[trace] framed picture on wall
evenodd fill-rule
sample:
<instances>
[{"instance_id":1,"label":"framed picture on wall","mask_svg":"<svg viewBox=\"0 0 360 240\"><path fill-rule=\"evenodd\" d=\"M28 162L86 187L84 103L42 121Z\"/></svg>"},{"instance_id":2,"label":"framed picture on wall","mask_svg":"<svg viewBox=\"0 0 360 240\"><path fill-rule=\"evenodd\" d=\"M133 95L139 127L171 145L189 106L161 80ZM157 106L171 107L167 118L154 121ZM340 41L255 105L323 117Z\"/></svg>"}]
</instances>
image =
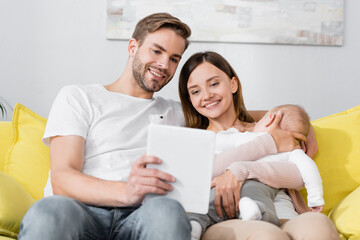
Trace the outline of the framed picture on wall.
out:
<instances>
[{"instance_id":1,"label":"framed picture on wall","mask_svg":"<svg viewBox=\"0 0 360 240\"><path fill-rule=\"evenodd\" d=\"M141 0L107 0L107 30L106 35L108 39L129 39L136 24L140 19L152 13L159 12L167 12L179 18L191 27L192 31L191 41L256 43L279 44L320 45L327 46L341 46L343 42L343 22L344 0L258 0L254 1L244 0L233 0L229 1L223 0L159 0L155 1Z\"/></svg>"}]
</instances>

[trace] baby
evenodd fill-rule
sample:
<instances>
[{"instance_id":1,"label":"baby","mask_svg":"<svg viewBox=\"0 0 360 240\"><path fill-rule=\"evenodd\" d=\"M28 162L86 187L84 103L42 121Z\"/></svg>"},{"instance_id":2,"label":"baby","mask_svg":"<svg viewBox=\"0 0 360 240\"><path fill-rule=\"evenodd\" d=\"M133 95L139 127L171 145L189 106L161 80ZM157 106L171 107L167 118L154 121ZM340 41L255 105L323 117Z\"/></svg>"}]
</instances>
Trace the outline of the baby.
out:
<instances>
[{"instance_id":1,"label":"baby","mask_svg":"<svg viewBox=\"0 0 360 240\"><path fill-rule=\"evenodd\" d=\"M307 137L310 129L310 123L308 115L301 107L294 105L281 105L270 110L253 128L253 132L240 133L234 127L217 134L216 143L216 154L237 146L259 134L263 134L267 127L272 124L275 115L279 110L284 114L279 125L281 129L301 133ZM243 220L264 220L275 224L280 225L274 206L274 198L280 189L273 188L255 180L246 180L242 187L239 205L239 217ZM321 212L324 204L322 184L322 181L316 165L313 160L306 155L303 150L298 149L291 152L282 153L266 156L256 161L270 162L279 161L290 161L296 165L303 179L308 195L308 205L312 211ZM223 221L217 215L213 204L215 191L212 188L210 200L209 211L207 215L193 214L189 214L190 221L192 226L192 239L200 239L201 233L205 231L207 227L217 222ZM248 163L250 162L236 162L236 164Z\"/></svg>"}]
</instances>

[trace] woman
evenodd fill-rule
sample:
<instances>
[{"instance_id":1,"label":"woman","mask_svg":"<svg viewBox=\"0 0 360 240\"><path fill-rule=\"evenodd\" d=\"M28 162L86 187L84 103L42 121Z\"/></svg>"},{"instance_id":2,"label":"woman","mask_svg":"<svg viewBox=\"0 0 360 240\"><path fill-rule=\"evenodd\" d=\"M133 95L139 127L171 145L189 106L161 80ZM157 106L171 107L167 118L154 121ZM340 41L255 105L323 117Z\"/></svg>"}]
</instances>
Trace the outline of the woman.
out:
<instances>
[{"instance_id":1,"label":"woman","mask_svg":"<svg viewBox=\"0 0 360 240\"><path fill-rule=\"evenodd\" d=\"M240 82L235 72L228 62L219 54L212 52L206 52L202 53L197 53L190 57L181 70L179 82L179 93L185 117L186 123L188 127L198 128L210 130L217 132L223 131L235 127L242 131L250 129L253 119L246 109L243 101ZM278 229L275 225L257 221L247 222L242 222L243 228L241 239L248 239L252 237L251 239L269 239L270 235L274 239L289 239L289 234L292 238L299 239L339 239L338 234L331 221L321 214L317 213L308 213L300 216L293 215L292 219L281 226L282 230ZM230 218L235 216L234 210L238 210L237 204L240 197L239 194L242 183L245 179L236 179L234 174L237 169L231 169L213 179L212 187L216 187L214 204L216 207L216 211L221 218L222 212L220 207L220 202L222 201L226 215ZM273 176L262 178L261 176L257 176L260 181L278 188L298 188L299 181L287 173L291 170L296 173L295 166L288 166L277 172L273 172ZM231 154L224 154L217 157L214 166L215 171L222 173L229 165L239 155ZM253 157L253 152L257 153L259 151L251 151L252 148L247 148L241 153L241 149L237 149L237 153L243 154L239 157ZM268 131L274 139L279 153L281 149L277 141L277 134L273 127ZM294 211L292 207L284 211L289 212ZM303 139L300 135L294 136L295 140L297 138ZM277 116L278 123L281 117ZM300 215L305 210L300 210ZM295 144L294 148L300 148ZM283 181L285 177L287 181ZM254 236L256 230L256 237Z\"/></svg>"}]
</instances>

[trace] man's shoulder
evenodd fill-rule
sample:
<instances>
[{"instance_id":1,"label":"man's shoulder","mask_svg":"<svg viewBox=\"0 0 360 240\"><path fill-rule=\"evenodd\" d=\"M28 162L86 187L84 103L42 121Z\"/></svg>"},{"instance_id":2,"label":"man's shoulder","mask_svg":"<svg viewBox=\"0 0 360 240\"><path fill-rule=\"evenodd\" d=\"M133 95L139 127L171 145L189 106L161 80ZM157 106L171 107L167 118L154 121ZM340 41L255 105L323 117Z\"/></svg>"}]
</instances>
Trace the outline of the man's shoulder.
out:
<instances>
[{"instance_id":1,"label":"man's shoulder","mask_svg":"<svg viewBox=\"0 0 360 240\"><path fill-rule=\"evenodd\" d=\"M100 84L89 84L83 85L77 84L79 85L67 85L62 87L60 91L61 92L76 93L80 92L84 92L91 91L99 89Z\"/></svg>"},{"instance_id":2,"label":"man's shoulder","mask_svg":"<svg viewBox=\"0 0 360 240\"><path fill-rule=\"evenodd\" d=\"M70 99L74 100L81 101L81 99L88 99L92 95L94 95L92 93L101 91L100 84L90 84L86 85L67 85L62 87L59 92L57 98L64 99Z\"/></svg>"}]
</instances>

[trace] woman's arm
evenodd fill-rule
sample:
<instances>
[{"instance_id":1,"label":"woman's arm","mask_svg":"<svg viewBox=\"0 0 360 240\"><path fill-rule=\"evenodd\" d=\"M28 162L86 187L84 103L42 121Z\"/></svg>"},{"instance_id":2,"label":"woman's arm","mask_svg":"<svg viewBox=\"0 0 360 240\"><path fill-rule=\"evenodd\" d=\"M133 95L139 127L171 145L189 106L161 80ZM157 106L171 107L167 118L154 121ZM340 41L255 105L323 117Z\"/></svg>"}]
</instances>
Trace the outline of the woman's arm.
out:
<instances>
[{"instance_id":1,"label":"woman's arm","mask_svg":"<svg viewBox=\"0 0 360 240\"><path fill-rule=\"evenodd\" d=\"M248 111L250 115L253 119L256 123L257 122L269 111L263 110L255 110L251 111Z\"/></svg>"},{"instance_id":2,"label":"woman's arm","mask_svg":"<svg viewBox=\"0 0 360 240\"><path fill-rule=\"evenodd\" d=\"M212 187L216 187L215 201L214 202L217 214L221 217L223 217L221 209L222 204L226 214L229 218L233 218L239 209L238 204L241 196L239 195L241 187L245 179L256 179L275 188L290 188L299 189L303 187L303 184L301 176L295 164L288 162L270 162L247 161L243 162L235 162L223 173L213 178L212 183Z\"/></svg>"},{"instance_id":3,"label":"woman's arm","mask_svg":"<svg viewBox=\"0 0 360 240\"><path fill-rule=\"evenodd\" d=\"M220 176L228 169L236 176L238 181L243 181L246 179L256 179L270 186L277 188L288 188L299 189L303 188L304 184L303 180L299 171L295 164L290 162L259 162L255 161L266 155L275 153L275 148L271 138L267 133L263 135L260 135L252 141L216 155L214 161L212 178Z\"/></svg>"},{"instance_id":4,"label":"woman's arm","mask_svg":"<svg viewBox=\"0 0 360 240\"><path fill-rule=\"evenodd\" d=\"M315 132L314 128L311 124L309 133L307 137L307 141L305 142L304 151L309 157L313 159L315 155L318 150L318 147Z\"/></svg>"},{"instance_id":5,"label":"woman's arm","mask_svg":"<svg viewBox=\"0 0 360 240\"><path fill-rule=\"evenodd\" d=\"M217 177L213 179L211 184L211 188L215 187L215 194L214 205L216 209L217 215L221 218L223 217L222 206L225 211L225 213L229 219L236 217L236 213L239 212L239 208L240 192L243 182L238 181L235 175L230 172L232 171L226 171L226 172Z\"/></svg>"},{"instance_id":6,"label":"woman's arm","mask_svg":"<svg viewBox=\"0 0 360 240\"><path fill-rule=\"evenodd\" d=\"M224 173L225 169L233 163L239 161L254 161L259 159L264 156L277 153L276 146L272 137L268 134L264 133L265 134L258 135L250 140L236 147L223 152L215 156L213 166L213 171L212 178L216 177Z\"/></svg>"},{"instance_id":7,"label":"woman's arm","mask_svg":"<svg viewBox=\"0 0 360 240\"><path fill-rule=\"evenodd\" d=\"M243 181L246 179L256 179L261 182L273 187L278 188L301 189L303 188L304 184L303 180L299 171L295 164L287 161L271 162L256 161L248 162L250 161L242 162L238 161L231 164L227 169L231 171L237 178L238 181Z\"/></svg>"},{"instance_id":8,"label":"woman's arm","mask_svg":"<svg viewBox=\"0 0 360 240\"><path fill-rule=\"evenodd\" d=\"M213 168L213 177L219 176L221 174L225 171L225 169L233 163L239 161L252 161L257 160L267 155L272 154L279 152L285 152L300 148L300 145L298 139L302 140L306 140L304 136L301 134L283 130L279 128L279 123L282 117L282 114L273 115L272 117L271 124L264 129L269 133L258 134L253 137L249 138L244 135L239 135L237 136L248 139L240 141L238 146L229 150L223 152L215 156Z\"/></svg>"}]
</instances>

